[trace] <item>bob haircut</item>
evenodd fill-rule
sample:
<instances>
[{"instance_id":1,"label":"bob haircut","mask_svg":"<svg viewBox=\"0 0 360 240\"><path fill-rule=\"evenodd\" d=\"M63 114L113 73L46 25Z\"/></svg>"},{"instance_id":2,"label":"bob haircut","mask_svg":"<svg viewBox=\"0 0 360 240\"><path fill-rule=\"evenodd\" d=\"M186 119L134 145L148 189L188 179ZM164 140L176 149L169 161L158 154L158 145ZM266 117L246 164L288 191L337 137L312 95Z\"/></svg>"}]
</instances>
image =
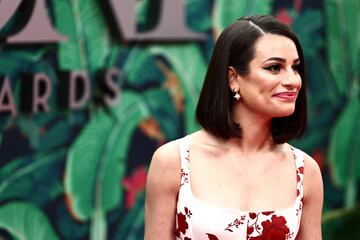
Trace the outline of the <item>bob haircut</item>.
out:
<instances>
[{"instance_id":1,"label":"bob haircut","mask_svg":"<svg viewBox=\"0 0 360 240\"><path fill-rule=\"evenodd\" d=\"M298 39L294 32L287 26L280 22L273 16L260 15L243 17L239 19L224 30L219 37L215 45L211 59L206 73L204 82L196 109L196 118L200 125L207 131L215 136L226 140L232 137L241 137L241 126L233 122L231 118L231 113L234 102L228 80L228 67L233 66L240 75L245 76L249 71L249 64L255 55L255 51L254 47L259 37L265 34L272 34L284 36L292 40L296 46L300 61L298 71L302 80L302 86L299 92L295 105L295 110L293 114L285 117L273 118L271 128L272 138L275 143L283 143L293 139L300 138L303 134L307 124L306 89L304 57L302 48Z\"/></svg>"}]
</instances>

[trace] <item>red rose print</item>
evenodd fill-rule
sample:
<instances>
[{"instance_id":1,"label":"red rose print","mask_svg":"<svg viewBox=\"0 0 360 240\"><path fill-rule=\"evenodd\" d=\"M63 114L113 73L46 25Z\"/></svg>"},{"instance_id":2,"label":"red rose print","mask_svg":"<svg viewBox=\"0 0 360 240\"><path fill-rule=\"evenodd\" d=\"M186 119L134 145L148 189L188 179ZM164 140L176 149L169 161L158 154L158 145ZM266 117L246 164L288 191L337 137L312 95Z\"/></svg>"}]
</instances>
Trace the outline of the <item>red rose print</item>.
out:
<instances>
[{"instance_id":1,"label":"red rose print","mask_svg":"<svg viewBox=\"0 0 360 240\"><path fill-rule=\"evenodd\" d=\"M188 230L188 223L186 221L186 215L185 215L180 212L180 213L177 214L177 220L178 222L177 231L183 232L181 233L185 234L186 230L187 228Z\"/></svg>"},{"instance_id":2,"label":"red rose print","mask_svg":"<svg viewBox=\"0 0 360 240\"><path fill-rule=\"evenodd\" d=\"M271 221L269 220L262 222L261 224L263 228L261 235L254 237L250 237L249 240L285 240L289 237L290 231L289 229L286 225L286 219L282 216L279 217L275 215L271 216ZM253 229L248 228L248 234L249 236L252 232L253 234Z\"/></svg>"},{"instance_id":3,"label":"red rose print","mask_svg":"<svg viewBox=\"0 0 360 240\"><path fill-rule=\"evenodd\" d=\"M257 214L255 213L249 213L249 215L251 219L255 219L257 216Z\"/></svg>"},{"instance_id":4,"label":"red rose print","mask_svg":"<svg viewBox=\"0 0 360 240\"><path fill-rule=\"evenodd\" d=\"M177 237L182 239L185 240L190 240L192 239L185 236L184 237L186 238L181 238L181 232L184 236L185 235L186 231L189 227L188 223L187 222L187 218L191 218L192 214L192 212L186 207L184 207L185 213L184 215L182 212L176 214L177 225L176 228L175 233Z\"/></svg>"},{"instance_id":5,"label":"red rose print","mask_svg":"<svg viewBox=\"0 0 360 240\"><path fill-rule=\"evenodd\" d=\"M260 213L262 213L262 214L267 216L275 212L273 211L265 211Z\"/></svg>"},{"instance_id":6,"label":"red rose print","mask_svg":"<svg viewBox=\"0 0 360 240\"><path fill-rule=\"evenodd\" d=\"M282 216L279 217L275 215L273 215L270 222L269 220L268 220L262 223L263 228L262 235L262 239L265 240L285 240L287 235L289 234L289 230L287 226L286 225L286 221L284 217Z\"/></svg>"},{"instance_id":7,"label":"red rose print","mask_svg":"<svg viewBox=\"0 0 360 240\"><path fill-rule=\"evenodd\" d=\"M211 240L219 240L216 236L212 234L206 233L208 235L208 239Z\"/></svg>"},{"instance_id":8,"label":"red rose print","mask_svg":"<svg viewBox=\"0 0 360 240\"><path fill-rule=\"evenodd\" d=\"M250 235L253 233L254 229L254 227L248 227L247 230L247 234Z\"/></svg>"}]
</instances>

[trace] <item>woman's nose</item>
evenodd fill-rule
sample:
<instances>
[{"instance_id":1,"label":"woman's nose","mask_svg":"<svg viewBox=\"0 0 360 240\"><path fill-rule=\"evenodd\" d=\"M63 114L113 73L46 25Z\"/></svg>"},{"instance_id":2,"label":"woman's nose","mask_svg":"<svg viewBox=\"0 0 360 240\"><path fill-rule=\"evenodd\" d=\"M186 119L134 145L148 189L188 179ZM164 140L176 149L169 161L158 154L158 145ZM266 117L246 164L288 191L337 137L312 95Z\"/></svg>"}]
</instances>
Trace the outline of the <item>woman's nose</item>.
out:
<instances>
[{"instance_id":1,"label":"woman's nose","mask_svg":"<svg viewBox=\"0 0 360 240\"><path fill-rule=\"evenodd\" d=\"M287 73L284 77L281 83L283 86L292 87L292 88L297 87L301 84L301 76L291 68L291 69L287 71Z\"/></svg>"}]
</instances>

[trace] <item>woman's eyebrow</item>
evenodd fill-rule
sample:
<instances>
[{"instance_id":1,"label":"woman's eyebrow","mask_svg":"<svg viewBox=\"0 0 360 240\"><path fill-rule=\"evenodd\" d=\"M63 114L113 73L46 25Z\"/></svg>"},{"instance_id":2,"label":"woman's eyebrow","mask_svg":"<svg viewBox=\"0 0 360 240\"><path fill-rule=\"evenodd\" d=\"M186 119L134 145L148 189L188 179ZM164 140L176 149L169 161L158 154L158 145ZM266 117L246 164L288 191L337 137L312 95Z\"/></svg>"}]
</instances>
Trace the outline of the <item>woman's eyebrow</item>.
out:
<instances>
[{"instance_id":1,"label":"woman's eyebrow","mask_svg":"<svg viewBox=\"0 0 360 240\"><path fill-rule=\"evenodd\" d=\"M300 63L300 59L298 58L296 59L294 59L293 63L295 64L299 64Z\"/></svg>"},{"instance_id":2,"label":"woman's eyebrow","mask_svg":"<svg viewBox=\"0 0 360 240\"><path fill-rule=\"evenodd\" d=\"M277 57L271 57L267 59L263 62L272 61L276 61L284 63L286 63L286 59L285 58Z\"/></svg>"},{"instance_id":3,"label":"woman's eyebrow","mask_svg":"<svg viewBox=\"0 0 360 240\"><path fill-rule=\"evenodd\" d=\"M286 59L285 58L277 57L271 57L262 62L273 61L277 61L282 63L286 63ZM300 59L298 58L297 58L293 60L293 63L296 64L300 63Z\"/></svg>"}]
</instances>

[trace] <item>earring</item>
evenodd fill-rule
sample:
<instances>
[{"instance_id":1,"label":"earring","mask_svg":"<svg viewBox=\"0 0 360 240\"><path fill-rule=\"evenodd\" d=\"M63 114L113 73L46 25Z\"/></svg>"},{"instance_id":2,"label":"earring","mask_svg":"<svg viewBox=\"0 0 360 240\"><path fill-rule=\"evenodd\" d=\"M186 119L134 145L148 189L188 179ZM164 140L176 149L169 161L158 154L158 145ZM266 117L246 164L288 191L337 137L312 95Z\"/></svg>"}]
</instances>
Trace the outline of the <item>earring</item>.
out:
<instances>
[{"instance_id":1,"label":"earring","mask_svg":"<svg viewBox=\"0 0 360 240\"><path fill-rule=\"evenodd\" d=\"M238 102L240 100L241 96L239 92L239 90L235 89L233 89L233 91L235 94L234 93L234 97Z\"/></svg>"}]
</instances>

